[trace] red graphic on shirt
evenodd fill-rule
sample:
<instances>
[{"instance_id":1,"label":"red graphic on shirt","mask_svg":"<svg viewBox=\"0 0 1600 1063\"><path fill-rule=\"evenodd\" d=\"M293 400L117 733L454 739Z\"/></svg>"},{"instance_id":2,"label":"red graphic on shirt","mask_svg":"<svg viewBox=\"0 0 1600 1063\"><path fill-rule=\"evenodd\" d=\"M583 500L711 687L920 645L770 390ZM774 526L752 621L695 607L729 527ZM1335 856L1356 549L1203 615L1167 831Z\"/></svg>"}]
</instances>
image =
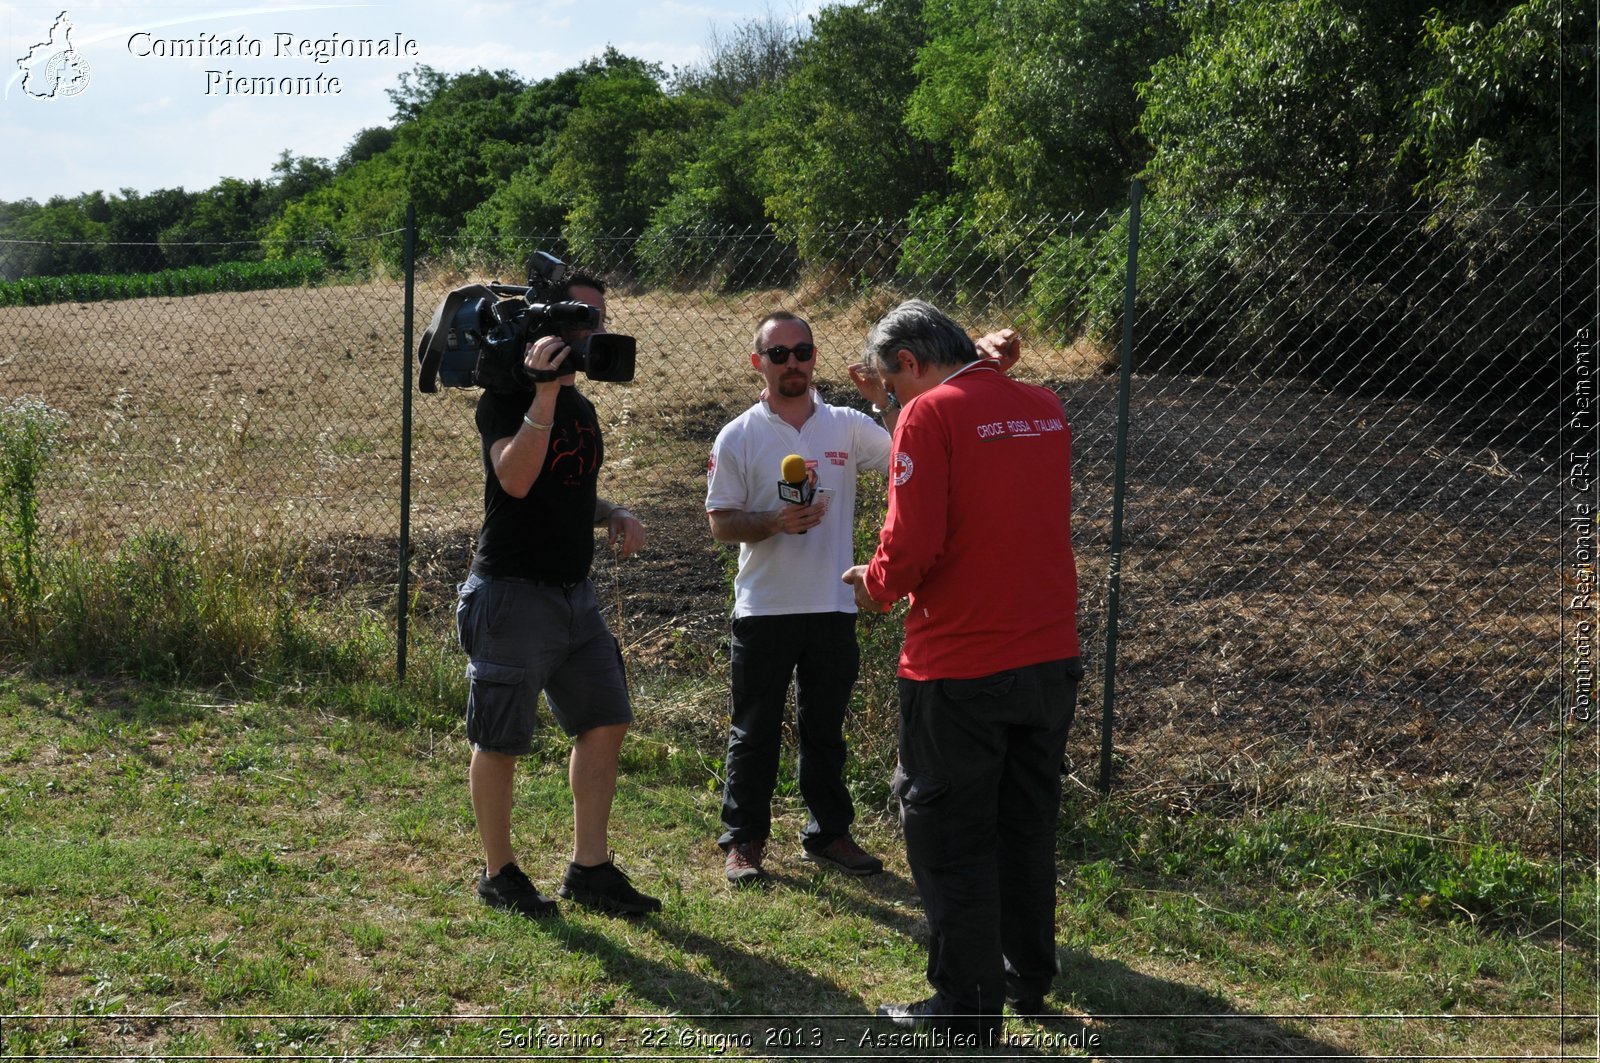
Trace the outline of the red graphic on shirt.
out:
<instances>
[{"instance_id":1,"label":"red graphic on shirt","mask_svg":"<svg viewBox=\"0 0 1600 1063\"><path fill-rule=\"evenodd\" d=\"M849 457L849 451L825 451L824 455L829 462L835 466L842 467L847 465Z\"/></svg>"},{"instance_id":2,"label":"red graphic on shirt","mask_svg":"<svg viewBox=\"0 0 1600 1063\"><path fill-rule=\"evenodd\" d=\"M558 428L552 436L546 460L546 468L563 484L569 486L581 486L587 475L596 470L598 452L596 428L591 425L580 424Z\"/></svg>"}]
</instances>

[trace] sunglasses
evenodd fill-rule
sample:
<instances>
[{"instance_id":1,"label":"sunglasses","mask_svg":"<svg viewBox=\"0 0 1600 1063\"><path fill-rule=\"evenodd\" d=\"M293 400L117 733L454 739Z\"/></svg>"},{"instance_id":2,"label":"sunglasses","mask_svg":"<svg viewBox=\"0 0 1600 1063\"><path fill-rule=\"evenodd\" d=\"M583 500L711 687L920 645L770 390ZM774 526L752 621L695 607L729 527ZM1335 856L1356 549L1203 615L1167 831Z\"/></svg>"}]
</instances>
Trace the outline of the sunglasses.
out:
<instances>
[{"instance_id":1,"label":"sunglasses","mask_svg":"<svg viewBox=\"0 0 1600 1063\"><path fill-rule=\"evenodd\" d=\"M785 365L792 352L797 362L803 363L811 360L815 349L813 343L800 343L791 347L779 345L765 349L761 353L776 365Z\"/></svg>"}]
</instances>

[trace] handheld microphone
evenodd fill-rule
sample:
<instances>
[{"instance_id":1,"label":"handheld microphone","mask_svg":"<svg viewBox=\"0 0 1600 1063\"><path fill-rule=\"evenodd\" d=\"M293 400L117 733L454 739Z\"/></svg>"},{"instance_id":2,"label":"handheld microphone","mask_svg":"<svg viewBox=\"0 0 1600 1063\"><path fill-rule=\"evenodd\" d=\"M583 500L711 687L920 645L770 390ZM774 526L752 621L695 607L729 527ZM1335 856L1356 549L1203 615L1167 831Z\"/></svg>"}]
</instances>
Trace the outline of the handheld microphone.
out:
<instances>
[{"instance_id":1,"label":"handheld microphone","mask_svg":"<svg viewBox=\"0 0 1600 1063\"><path fill-rule=\"evenodd\" d=\"M814 497L815 485L808 472L804 458L797 454L790 454L783 459L781 467L781 476L778 486L780 498L785 502L796 505L809 505ZM806 534L803 529L799 534Z\"/></svg>"}]
</instances>

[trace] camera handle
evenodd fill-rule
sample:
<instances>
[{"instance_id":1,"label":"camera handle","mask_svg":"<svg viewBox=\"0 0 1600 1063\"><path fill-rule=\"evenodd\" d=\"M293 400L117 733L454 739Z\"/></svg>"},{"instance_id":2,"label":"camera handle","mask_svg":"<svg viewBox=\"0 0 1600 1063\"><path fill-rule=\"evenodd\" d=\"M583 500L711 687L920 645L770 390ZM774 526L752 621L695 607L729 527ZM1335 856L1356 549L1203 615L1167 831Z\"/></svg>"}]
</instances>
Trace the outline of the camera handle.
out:
<instances>
[{"instance_id":1,"label":"camera handle","mask_svg":"<svg viewBox=\"0 0 1600 1063\"><path fill-rule=\"evenodd\" d=\"M520 297L524 298L533 292L533 288L529 286L510 285L497 282L492 282L485 286L496 295L503 296Z\"/></svg>"},{"instance_id":2,"label":"camera handle","mask_svg":"<svg viewBox=\"0 0 1600 1063\"><path fill-rule=\"evenodd\" d=\"M447 341L451 325L459 308L470 299L486 297L493 290L478 283L454 289L438 307L430 323L425 330L418 345L417 354L420 366L419 391L431 394L437 390L440 366L448 345Z\"/></svg>"}]
</instances>

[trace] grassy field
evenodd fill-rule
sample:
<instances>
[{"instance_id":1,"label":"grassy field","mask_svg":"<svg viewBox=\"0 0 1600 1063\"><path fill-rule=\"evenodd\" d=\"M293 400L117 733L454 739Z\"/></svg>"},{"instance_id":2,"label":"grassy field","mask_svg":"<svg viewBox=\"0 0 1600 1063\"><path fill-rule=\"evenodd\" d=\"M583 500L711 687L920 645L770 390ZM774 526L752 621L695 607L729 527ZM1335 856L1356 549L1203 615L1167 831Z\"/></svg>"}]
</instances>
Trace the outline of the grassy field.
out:
<instances>
[{"instance_id":1,"label":"grassy field","mask_svg":"<svg viewBox=\"0 0 1600 1063\"><path fill-rule=\"evenodd\" d=\"M0 689L0 944L8 959L0 984L1 1057L261 1055L280 1056L920 1058L945 1052L886 1046L870 1011L880 1001L921 996L925 933L886 794L883 743L860 734L851 779L862 813L857 836L889 859L885 876L853 881L801 862L796 838L804 819L787 760L779 788L772 890L731 893L722 880L717 826L721 681L715 674L639 681L637 728L627 745L612 844L638 885L666 900L661 915L629 923L564 907L561 920L537 923L483 909L471 892L478 850L465 790L459 664L441 646L415 664L408 684L315 682L248 690L5 678ZM1176 814L1132 796L1100 799L1069 787L1062 845L1056 1014L1041 1022L1009 1018L999 1055L1125 1059L1396 1058L1567 1058L1593 1053L1595 882L1583 861L1536 860L1491 842L1380 829L1325 806ZM562 742L551 737L520 778L515 834L525 868L548 888L558 876L571 840Z\"/></svg>"},{"instance_id":2,"label":"grassy field","mask_svg":"<svg viewBox=\"0 0 1600 1063\"><path fill-rule=\"evenodd\" d=\"M606 485L650 526L651 549L625 566L601 559L595 574L630 663L640 721L626 747L614 842L621 864L667 909L637 924L572 911L545 925L487 912L472 897L477 847L465 785L462 661L449 642L449 608L479 514L481 479L468 393L416 397L410 671L393 681L399 305L393 286L0 309L0 325L19 338L5 394L38 396L69 416L65 447L44 486L41 532L50 549L39 670L10 659L0 694L0 1057L132 1055L920 1058L943 1051L886 1044L874 1005L923 995L924 930L887 793L893 758L893 622L869 630L851 737L860 838L890 862L882 878L844 881L798 860L799 807L788 762L780 784L776 888L737 896L725 888L715 839L724 726L727 557L710 543L699 506L709 436L753 397L742 356L749 324L774 304L799 307L817 322L823 384L843 394L843 370L880 305L815 303L801 293L615 298L613 327L640 336L645 368L631 387L590 387L607 429ZM1498 449L1492 460L1404 403L1368 400L1354 417L1341 399L1295 385L1157 380L1137 395L1115 790L1094 793L1100 690L1085 685L1060 839L1058 1013L1043 1023L1011 1019L997 1055L1102 1058L1592 1058L1596 1052L1596 755L1593 730L1547 717L1561 620L1549 584L1556 550L1533 455ZM1114 381L1098 373L1105 352L1030 342L1024 372L1060 390L1075 428L1074 498L1085 646L1099 648L1104 615ZM563 747L552 738L520 780L517 843L535 880L553 886L570 844ZM861 509L864 536L883 504L869 487Z\"/></svg>"}]
</instances>

